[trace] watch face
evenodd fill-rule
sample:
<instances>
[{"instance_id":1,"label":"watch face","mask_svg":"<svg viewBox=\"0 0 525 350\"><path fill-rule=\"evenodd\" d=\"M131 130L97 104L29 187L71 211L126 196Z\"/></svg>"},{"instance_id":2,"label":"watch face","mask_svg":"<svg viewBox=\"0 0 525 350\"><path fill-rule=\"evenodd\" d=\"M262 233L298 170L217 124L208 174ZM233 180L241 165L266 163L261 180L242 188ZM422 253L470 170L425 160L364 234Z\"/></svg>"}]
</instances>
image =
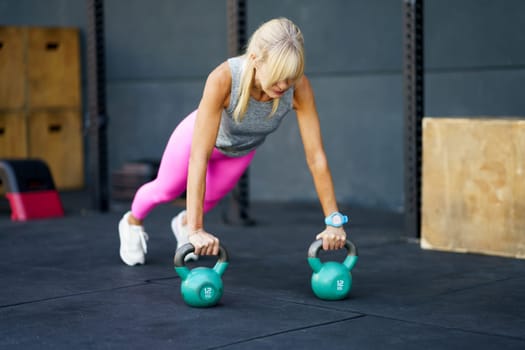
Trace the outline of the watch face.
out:
<instances>
[{"instance_id":1,"label":"watch face","mask_svg":"<svg viewBox=\"0 0 525 350\"><path fill-rule=\"evenodd\" d=\"M332 218L332 223L335 225L341 225L342 223L342 217L339 215L334 215Z\"/></svg>"}]
</instances>

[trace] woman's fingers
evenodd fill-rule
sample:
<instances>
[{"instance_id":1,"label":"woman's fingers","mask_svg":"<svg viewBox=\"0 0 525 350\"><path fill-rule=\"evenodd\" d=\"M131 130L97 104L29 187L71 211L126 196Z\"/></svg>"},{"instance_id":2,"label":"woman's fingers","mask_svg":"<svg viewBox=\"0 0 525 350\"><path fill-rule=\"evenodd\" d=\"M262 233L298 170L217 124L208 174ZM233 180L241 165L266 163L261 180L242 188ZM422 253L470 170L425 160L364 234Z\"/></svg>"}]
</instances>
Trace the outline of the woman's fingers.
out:
<instances>
[{"instance_id":1,"label":"woman's fingers","mask_svg":"<svg viewBox=\"0 0 525 350\"><path fill-rule=\"evenodd\" d=\"M346 233L341 228L336 231L328 229L321 233L316 236L316 239L323 239L323 250L334 250L343 248L345 244L346 240Z\"/></svg>"},{"instance_id":2,"label":"woman's fingers","mask_svg":"<svg viewBox=\"0 0 525 350\"><path fill-rule=\"evenodd\" d=\"M195 255L218 255L219 249L219 240L214 236L204 231L200 231L189 236L189 240L195 248Z\"/></svg>"}]
</instances>

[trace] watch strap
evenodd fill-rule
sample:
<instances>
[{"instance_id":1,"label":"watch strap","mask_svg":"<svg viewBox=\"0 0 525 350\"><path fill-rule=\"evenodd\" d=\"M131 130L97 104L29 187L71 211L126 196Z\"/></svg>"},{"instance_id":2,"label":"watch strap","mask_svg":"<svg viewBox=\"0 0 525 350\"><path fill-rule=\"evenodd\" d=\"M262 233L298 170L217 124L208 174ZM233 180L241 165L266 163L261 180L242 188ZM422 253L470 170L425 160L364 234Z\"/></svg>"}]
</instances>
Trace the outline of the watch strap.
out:
<instances>
[{"instance_id":1,"label":"watch strap","mask_svg":"<svg viewBox=\"0 0 525 350\"><path fill-rule=\"evenodd\" d=\"M334 212L325 218L325 224L328 225L335 227L340 227L348 222L348 218L347 216L342 214L339 212ZM339 223L334 223L333 219L337 216L341 219L341 222Z\"/></svg>"}]
</instances>

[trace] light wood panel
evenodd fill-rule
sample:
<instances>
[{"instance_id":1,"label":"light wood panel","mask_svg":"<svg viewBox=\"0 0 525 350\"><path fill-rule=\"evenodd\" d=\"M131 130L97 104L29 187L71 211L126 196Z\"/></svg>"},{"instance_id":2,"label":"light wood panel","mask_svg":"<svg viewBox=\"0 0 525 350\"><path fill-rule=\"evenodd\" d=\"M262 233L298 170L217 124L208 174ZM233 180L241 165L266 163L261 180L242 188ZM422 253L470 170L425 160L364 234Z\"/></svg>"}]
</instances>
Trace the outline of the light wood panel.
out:
<instances>
[{"instance_id":1,"label":"light wood panel","mask_svg":"<svg viewBox=\"0 0 525 350\"><path fill-rule=\"evenodd\" d=\"M24 106L25 98L25 64L26 36L27 32L25 28L0 26L0 109L19 109Z\"/></svg>"},{"instance_id":2,"label":"light wood panel","mask_svg":"<svg viewBox=\"0 0 525 350\"><path fill-rule=\"evenodd\" d=\"M78 107L80 103L80 68L78 34L78 29L60 28L30 28L28 34L27 78L28 82L28 105L30 109L53 107Z\"/></svg>"},{"instance_id":3,"label":"light wood panel","mask_svg":"<svg viewBox=\"0 0 525 350\"><path fill-rule=\"evenodd\" d=\"M29 157L33 157L40 158L46 161L50 169L57 188L64 189L74 189L82 187L84 183L84 167L82 129L81 119L79 111L69 110L58 110L54 111L34 111L30 113L28 121L29 131Z\"/></svg>"},{"instance_id":4,"label":"light wood panel","mask_svg":"<svg viewBox=\"0 0 525 350\"><path fill-rule=\"evenodd\" d=\"M525 119L502 119L470 118L466 119L438 118L425 118L423 122L422 221L422 235L421 244L423 248L464 252L472 252L525 258Z\"/></svg>"}]
</instances>

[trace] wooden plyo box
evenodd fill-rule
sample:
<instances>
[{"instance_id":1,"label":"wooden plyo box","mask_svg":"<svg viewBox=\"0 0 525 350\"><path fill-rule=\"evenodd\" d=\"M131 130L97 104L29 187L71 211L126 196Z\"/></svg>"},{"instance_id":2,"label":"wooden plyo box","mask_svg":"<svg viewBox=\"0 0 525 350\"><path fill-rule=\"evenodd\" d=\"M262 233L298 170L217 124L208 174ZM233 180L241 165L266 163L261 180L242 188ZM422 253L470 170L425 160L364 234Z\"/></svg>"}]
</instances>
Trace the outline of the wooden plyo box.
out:
<instances>
[{"instance_id":1,"label":"wooden plyo box","mask_svg":"<svg viewBox=\"0 0 525 350\"><path fill-rule=\"evenodd\" d=\"M81 105L80 90L80 66L79 31L75 28L43 28L34 27L28 28L27 55L27 103L30 109L45 108L77 108Z\"/></svg>"},{"instance_id":2,"label":"wooden plyo box","mask_svg":"<svg viewBox=\"0 0 525 350\"><path fill-rule=\"evenodd\" d=\"M25 92L26 88L25 73L26 67L25 63L26 51L25 43L27 35L27 31L23 28L0 26L0 109L19 109L23 107L25 102Z\"/></svg>"},{"instance_id":3,"label":"wooden plyo box","mask_svg":"<svg viewBox=\"0 0 525 350\"><path fill-rule=\"evenodd\" d=\"M0 25L0 158L39 158L48 163L57 189L68 190L82 188L84 184L84 162L80 59L79 28L39 27L21 27Z\"/></svg>"},{"instance_id":4,"label":"wooden plyo box","mask_svg":"<svg viewBox=\"0 0 525 350\"><path fill-rule=\"evenodd\" d=\"M27 154L27 135L26 131L27 127L23 112L21 111L5 111L7 112L0 111L0 158L24 158Z\"/></svg>"},{"instance_id":5,"label":"wooden plyo box","mask_svg":"<svg viewBox=\"0 0 525 350\"><path fill-rule=\"evenodd\" d=\"M421 242L422 248L458 252L468 252L520 258L525 258L525 119L511 118L499 119L477 118L424 118L423 123L422 209Z\"/></svg>"},{"instance_id":6,"label":"wooden plyo box","mask_svg":"<svg viewBox=\"0 0 525 350\"><path fill-rule=\"evenodd\" d=\"M83 154L82 125L80 113L81 112L69 109L59 109L55 110L45 110L31 111L28 118L28 135L29 137L28 154L30 158L44 159L48 165L54 179L55 183L59 185L61 189L74 189L81 188L84 183L84 166L83 157L79 156Z\"/></svg>"}]
</instances>

